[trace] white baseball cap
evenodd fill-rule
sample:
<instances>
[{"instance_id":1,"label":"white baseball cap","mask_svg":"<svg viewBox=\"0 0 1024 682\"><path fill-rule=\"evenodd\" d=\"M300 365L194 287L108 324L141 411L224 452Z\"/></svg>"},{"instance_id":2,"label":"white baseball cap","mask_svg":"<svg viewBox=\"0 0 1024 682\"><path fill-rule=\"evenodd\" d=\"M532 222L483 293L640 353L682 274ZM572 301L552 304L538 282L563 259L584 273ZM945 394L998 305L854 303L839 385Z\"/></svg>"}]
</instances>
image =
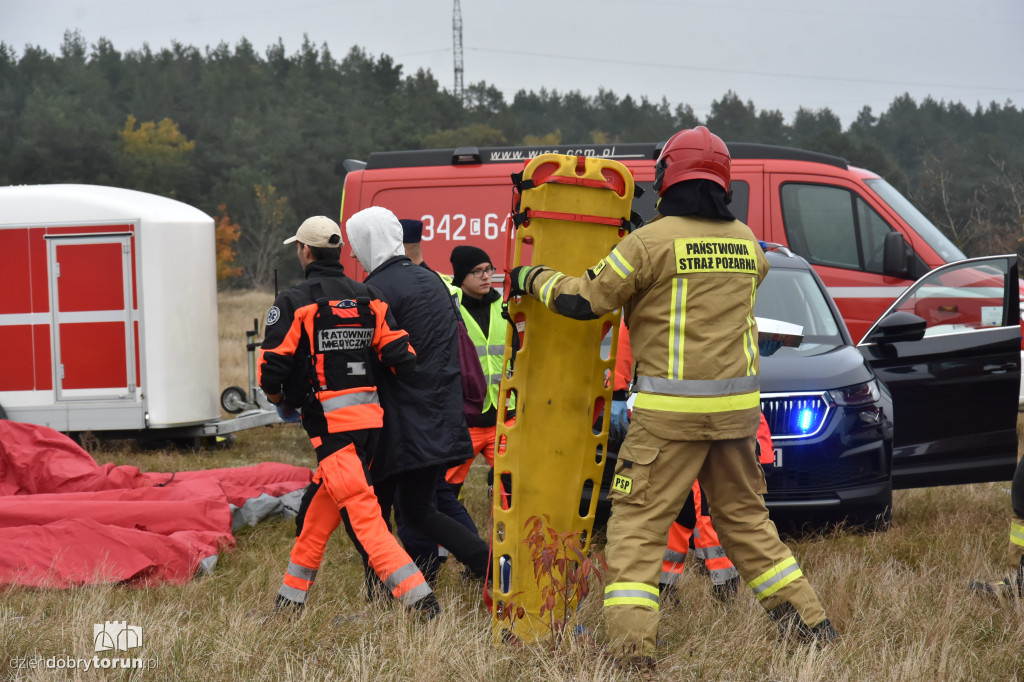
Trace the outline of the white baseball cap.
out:
<instances>
[{"instance_id":1,"label":"white baseball cap","mask_svg":"<svg viewBox=\"0 0 1024 682\"><path fill-rule=\"evenodd\" d=\"M282 244L288 244L298 241L311 247L322 248L340 247L344 244L338 223L325 216L313 216L305 220L299 227L295 235L285 240Z\"/></svg>"}]
</instances>

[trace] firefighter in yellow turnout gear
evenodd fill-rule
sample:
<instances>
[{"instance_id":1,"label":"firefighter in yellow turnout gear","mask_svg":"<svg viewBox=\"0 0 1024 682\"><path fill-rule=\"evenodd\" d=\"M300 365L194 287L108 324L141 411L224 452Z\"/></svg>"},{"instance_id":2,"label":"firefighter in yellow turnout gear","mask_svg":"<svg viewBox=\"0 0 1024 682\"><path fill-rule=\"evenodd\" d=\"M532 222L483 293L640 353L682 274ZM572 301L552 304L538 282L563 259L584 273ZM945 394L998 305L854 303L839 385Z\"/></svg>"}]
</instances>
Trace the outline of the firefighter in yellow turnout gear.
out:
<instances>
[{"instance_id":1,"label":"firefighter in yellow turnout gear","mask_svg":"<svg viewBox=\"0 0 1024 682\"><path fill-rule=\"evenodd\" d=\"M669 529L698 475L709 496L710 510L726 552L761 603L787 632L808 638L837 638L817 597L788 548L781 542L764 504L765 480L754 449L760 414L757 331L752 310L758 286L769 267L753 232L727 210L730 156L724 143L702 126L675 134L659 157L655 187L660 196L658 218L623 239L604 259L578 278L540 266L518 266L511 274L513 295L530 294L556 313L578 319L592 319L622 306L636 361L637 391L631 426L619 455L611 492L612 513L607 532L608 572L604 604L607 629L615 655L653 665L659 616L659 581Z\"/></svg>"},{"instance_id":2,"label":"firefighter in yellow turnout gear","mask_svg":"<svg viewBox=\"0 0 1024 682\"><path fill-rule=\"evenodd\" d=\"M1019 454L1018 463L1011 484L1011 501L1013 516L1010 521L1010 530L1008 550L1008 571L1006 578L988 581L982 580L974 581L969 585L972 591L991 594L1012 599L1024 599L1024 459Z\"/></svg>"}]
</instances>

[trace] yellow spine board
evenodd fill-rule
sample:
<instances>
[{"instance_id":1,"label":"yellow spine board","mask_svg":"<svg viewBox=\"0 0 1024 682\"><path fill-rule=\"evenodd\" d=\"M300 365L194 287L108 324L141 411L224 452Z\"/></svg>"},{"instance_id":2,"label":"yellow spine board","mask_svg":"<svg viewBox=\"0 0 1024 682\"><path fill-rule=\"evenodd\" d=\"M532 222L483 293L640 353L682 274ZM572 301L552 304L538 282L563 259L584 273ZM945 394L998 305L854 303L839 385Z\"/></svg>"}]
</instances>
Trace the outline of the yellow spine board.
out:
<instances>
[{"instance_id":1,"label":"yellow spine board","mask_svg":"<svg viewBox=\"0 0 1024 682\"><path fill-rule=\"evenodd\" d=\"M515 395L516 423L505 427L503 414L499 415L496 447L493 549L495 619L493 630L496 641L500 641L510 626L500 619L501 606L510 601L524 608L525 616L514 624L512 632L520 641L533 642L550 636L551 615L540 616L543 588L550 585L543 576L536 578L524 527L530 516L550 516L550 526L559 532L582 531L588 549L605 460L620 310L591 321L573 320L554 313L529 296L509 303L512 319L523 322L523 345L516 356L513 376L501 380L499 405L505 406L510 393ZM546 154L534 158L524 169L523 179L541 183L522 192L519 209L629 220L634 189L632 175L621 163L605 159ZM626 233L620 227L579 220L535 218L516 229L513 264L544 264L568 275L579 276L606 256ZM551 174L597 181L610 180L615 189L540 181ZM497 489L503 473L511 477L511 505L505 510ZM512 562L507 591L502 589L502 564ZM593 433L595 413L605 406L599 434ZM556 618L577 605L558 602L555 609ZM601 358L601 342L607 335L611 349L607 358ZM507 368L511 356L511 326L503 364ZM585 487L589 487L589 504L580 512ZM524 262L524 241L533 241L526 247L528 262Z\"/></svg>"}]
</instances>

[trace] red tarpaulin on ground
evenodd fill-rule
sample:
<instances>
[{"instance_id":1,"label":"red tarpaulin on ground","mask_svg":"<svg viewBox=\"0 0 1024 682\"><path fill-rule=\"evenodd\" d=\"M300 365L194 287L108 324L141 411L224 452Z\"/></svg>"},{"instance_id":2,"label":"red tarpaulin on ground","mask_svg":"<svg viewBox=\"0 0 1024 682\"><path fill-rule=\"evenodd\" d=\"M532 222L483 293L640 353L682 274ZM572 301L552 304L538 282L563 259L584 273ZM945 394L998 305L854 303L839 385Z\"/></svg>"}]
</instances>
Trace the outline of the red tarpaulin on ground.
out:
<instances>
[{"instance_id":1,"label":"red tarpaulin on ground","mask_svg":"<svg viewBox=\"0 0 1024 682\"><path fill-rule=\"evenodd\" d=\"M168 473L144 473L132 466L99 465L88 453L63 434L46 427L0 420L0 548L0 584L59 588L92 583L184 583L199 571L211 569L220 550L234 546L233 528L294 506L312 475L308 468L269 462L247 467Z\"/></svg>"}]
</instances>

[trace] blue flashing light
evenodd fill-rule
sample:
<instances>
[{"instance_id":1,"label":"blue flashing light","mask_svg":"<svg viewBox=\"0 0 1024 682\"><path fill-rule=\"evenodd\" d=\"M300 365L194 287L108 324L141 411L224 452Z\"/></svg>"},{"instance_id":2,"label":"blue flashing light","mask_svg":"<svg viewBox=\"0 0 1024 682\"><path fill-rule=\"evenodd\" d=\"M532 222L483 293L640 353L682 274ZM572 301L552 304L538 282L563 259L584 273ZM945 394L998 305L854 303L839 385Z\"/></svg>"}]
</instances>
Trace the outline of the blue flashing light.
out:
<instances>
[{"instance_id":1,"label":"blue flashing light","mask_svg":"<svg viewBox=\"0 0 1024 682\"><path fill-rule=\"evenodd\" d=\"M835 404L820 396L778 396L770 399L763 404L763 411L774 437L785 438L810 438L822 430L830 412L830 406Z\"/></svg>"},{"instance_id":2,"label":"blue flashing light","mask_svg":"<svg viewBox=\"0 0 1024 682\"><path fill-rule=\"evenodd\" d=\"M815 410L806 408L799 411L797 421L797 425L800 432L805 434L814 429L818 421L818 419Z\"/></svg>"}]
</instances>

